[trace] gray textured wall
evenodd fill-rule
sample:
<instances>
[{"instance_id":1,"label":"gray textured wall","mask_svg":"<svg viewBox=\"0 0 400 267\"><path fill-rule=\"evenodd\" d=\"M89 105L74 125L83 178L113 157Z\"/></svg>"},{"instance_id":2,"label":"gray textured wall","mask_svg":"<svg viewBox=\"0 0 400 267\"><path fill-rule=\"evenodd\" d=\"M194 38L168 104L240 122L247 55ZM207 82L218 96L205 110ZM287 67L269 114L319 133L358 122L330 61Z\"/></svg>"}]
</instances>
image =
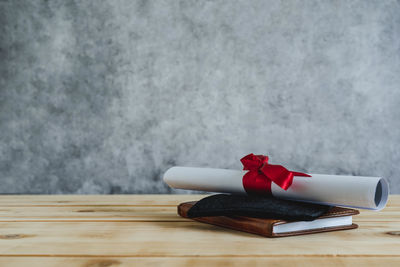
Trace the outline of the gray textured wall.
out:
<instances>
[{"instance_id":1,"label":"gray textured wall","mask_svg":"<svg viewBox=\"0 0 400 267\"><path fill-rule=\"evenodd\" d=\"M400 1L128 1L29 1L12 1L0 1L0 193L143 193L174 192L161 182L161 174L171 165L208 166L226 168L241 168L239 158L249 152L269 154L272 162L285 164L291 169L316 173L385 176L390 180L392 192L400 192Z\"/></svg>"}]
</instances>

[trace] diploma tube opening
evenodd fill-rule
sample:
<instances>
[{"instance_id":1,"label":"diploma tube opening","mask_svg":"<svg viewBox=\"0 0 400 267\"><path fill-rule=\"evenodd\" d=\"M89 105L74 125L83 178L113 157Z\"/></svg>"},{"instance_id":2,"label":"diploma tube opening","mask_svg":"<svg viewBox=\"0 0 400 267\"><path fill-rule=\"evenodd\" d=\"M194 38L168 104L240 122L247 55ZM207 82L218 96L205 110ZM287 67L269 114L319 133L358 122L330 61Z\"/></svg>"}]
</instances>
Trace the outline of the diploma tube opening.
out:
<instances>
[{"instance_id":1,"label":"diploma tube opening","mask_svg":"<svg viewBox=\"0 0 400 267\"><path fill-rule=\"evenodd\" d=\"M374 201L375 199L376 210L381 210L386 206L388 199L389 192L389 188L387 180L383 178L381 178L378 183L376 187Z\"/></svg>"}]
</instances>

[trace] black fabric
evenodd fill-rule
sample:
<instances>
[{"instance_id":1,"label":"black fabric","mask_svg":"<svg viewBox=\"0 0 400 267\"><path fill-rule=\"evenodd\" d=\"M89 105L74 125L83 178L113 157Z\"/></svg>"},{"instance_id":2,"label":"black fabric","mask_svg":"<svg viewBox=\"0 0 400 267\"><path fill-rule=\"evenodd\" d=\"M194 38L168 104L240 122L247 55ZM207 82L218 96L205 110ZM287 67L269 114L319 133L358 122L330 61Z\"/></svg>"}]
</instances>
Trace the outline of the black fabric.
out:
<instances>
[{"instance_id":1,"label":"black fabric","mask_svg":"<svg viewBox=\"0 0 400 267\"><path fill-rule=\"evenodd\" d=\"M195 204L188 212L188 217L190 218L212 216L241 216L289 220L297 220L310 221L315 219L327 212L332 207L330 206L300 202L278 199L273 197L257 196L229 195L231 194L217 194L202 199Z\"/></svg>"}]
</instances>

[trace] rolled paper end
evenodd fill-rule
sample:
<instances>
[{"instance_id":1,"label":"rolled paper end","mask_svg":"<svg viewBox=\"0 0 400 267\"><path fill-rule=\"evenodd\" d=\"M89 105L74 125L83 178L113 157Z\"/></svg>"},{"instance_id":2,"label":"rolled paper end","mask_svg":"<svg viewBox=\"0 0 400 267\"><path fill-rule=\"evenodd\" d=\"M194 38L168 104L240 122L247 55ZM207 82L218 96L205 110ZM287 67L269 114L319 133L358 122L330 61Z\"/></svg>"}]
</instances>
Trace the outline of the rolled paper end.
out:
<instances>
[{"instance_id":1,"label":"rolled paper end","mask_svg":"<svg viewBox=\"0 0 400 267\"><path fill-rule=\"evenodd\" d=\"M376 211L382 210L386 205L388 200L389 192L389 186L387 181L385 178L381 178L377 184L375 190L375 195L374 199L376 207Z\"/></svg>"},{"instance_id":2,"label":"rolled paper end","mask_svg":"<svg viewBox=\"0 0 400 267\"><path fill-rule=\"evenodd\" d=\"M177 167L172 167L170 168L164 173L163 177L163 181L170 186L174 188L175 188L174 181L173 183L174 179L173 179L176 168Z\"/></svg>"}]
</instances>

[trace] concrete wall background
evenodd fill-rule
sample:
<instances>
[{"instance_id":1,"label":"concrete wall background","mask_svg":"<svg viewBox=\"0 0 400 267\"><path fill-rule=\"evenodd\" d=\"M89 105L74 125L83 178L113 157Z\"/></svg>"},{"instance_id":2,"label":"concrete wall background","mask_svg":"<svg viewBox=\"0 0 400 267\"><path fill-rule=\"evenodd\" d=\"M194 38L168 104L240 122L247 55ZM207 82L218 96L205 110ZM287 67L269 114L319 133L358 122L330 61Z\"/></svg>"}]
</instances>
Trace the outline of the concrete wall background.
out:
<instances>
[{"instance_id":1,"label":"concrete wall background","mask_svg":"<svg viewBox=\"0 0 400 267\"><path fill-rule=\"evenodd\" d=\"M70 1L64 0L42 1L11 1L0 1L0 193L156 193L175 192L161 182L161 174L172 165L204 166L241 169L239 158L250 152L268 154L273 162L283 164L294 170L315 173L384 176L390 180L392 192L400 192L400 1L205 1Z\"/></svg>"}]
</instances>

